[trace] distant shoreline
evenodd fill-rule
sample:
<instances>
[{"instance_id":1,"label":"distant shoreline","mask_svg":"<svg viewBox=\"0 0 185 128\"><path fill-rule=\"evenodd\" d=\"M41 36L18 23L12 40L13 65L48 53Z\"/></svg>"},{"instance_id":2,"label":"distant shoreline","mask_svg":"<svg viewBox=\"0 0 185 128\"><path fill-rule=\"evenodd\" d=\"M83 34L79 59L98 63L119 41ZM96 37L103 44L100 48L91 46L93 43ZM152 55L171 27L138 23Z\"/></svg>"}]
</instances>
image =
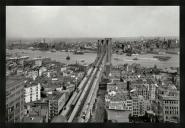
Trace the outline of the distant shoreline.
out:
<instances>
[{"instance_id":1,"label":"distant shoreline","mask_svg":"<svg viewBox=\"0 0 185 128\"><path fill-rule=\"evenodd\" d=\"M20 41L19 40L25 41L42 40L42 39L49 40L53 40L68 41L97 41L98 39L107 38L109 37L47 37L49 38L45 37L39 37L27 38L23 38L19 37L21 38L16 37L16 38L9 37L5 39L7 40L5 41L18 41L16 40ZM179 41L179 36L138 36L136 37L111 37L113 41L122 40L128 41L135 40L140 40L141 38L146 39L152 39L156 38L165 39L163 38L168 39L178 39Z\"/></svg>"}]
</instances>

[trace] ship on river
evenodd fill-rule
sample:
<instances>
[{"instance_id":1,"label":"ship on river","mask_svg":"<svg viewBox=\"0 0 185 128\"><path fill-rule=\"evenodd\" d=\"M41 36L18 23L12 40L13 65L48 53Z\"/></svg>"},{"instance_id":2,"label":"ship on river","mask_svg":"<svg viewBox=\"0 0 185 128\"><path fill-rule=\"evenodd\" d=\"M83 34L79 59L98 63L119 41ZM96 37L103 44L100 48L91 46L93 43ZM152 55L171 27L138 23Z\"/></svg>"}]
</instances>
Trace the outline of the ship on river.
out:
<instances>
[{"instance_id":1,"label":"ship on river","mask_svg":"<svg viewBox=\"0 0 185 128\"><path fill-rule=\"evenodd\" d=\"M170 59L172 57L168 56L153 56L153 58L156 58L161 61L166 61Z\"/></svg>"},{"instance_id":2,"label":"ship on river","mask_svg":"<svg viewBox=\"0 0 185 128\"><path fill-rule=\"evenodd\" d=\"M67 55L66 60L70 60L70 57L68 53L68 57Z\"/></svg>"},{"instance_id":3,"label":"ship on river","mask_svg":"<svg viewBox=\"0 0 185 128\"><path fill-rule=\"evenodd\" d=\"M76 50L75 52L74 50L74 54L85 54L83 53L85 52Z\"/></svg>"}]
</instances>

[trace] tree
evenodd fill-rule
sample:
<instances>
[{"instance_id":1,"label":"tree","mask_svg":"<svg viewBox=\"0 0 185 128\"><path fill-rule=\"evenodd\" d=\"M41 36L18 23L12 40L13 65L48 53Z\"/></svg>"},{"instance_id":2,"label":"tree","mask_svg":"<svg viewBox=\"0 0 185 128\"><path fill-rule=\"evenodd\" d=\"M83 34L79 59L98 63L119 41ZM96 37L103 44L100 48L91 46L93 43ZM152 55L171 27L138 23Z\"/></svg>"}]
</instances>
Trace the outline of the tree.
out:
<instances>
[{"instance_id":1,"label":"tree","mask_svg":"<svg viewBox=\"0 0 185 128\"><path fill-rule=\"evenodd\" d=\"M47 96L46 93L42 91L41 93L41 97L44 98L48 97Z\"/></svg>"},{"instance_id":2,"label":"tree","mask_svg":"<svg viewBox=\"0 0 185 128\"><path fill-rule=\"evenodd\" d=\"M106 110L104 108L104 122L107 122L108 120L108 115Z\"/></svg>"},{"instance_id":3,"label":"tree","mask_svg":"<svg viewBox=\"0 0 185 128\"><path fill-rule=\"evenodd\" d=\"M128 117L129 118L129 122L132 122L133 118L131 114L131 112Z\"/></svg>"},{"instance_id":4,"label":"tree","mask_svg":"<svg viewBox=\"0 0 185 128\"><path fill-rule=\"evenodd\" d=\"M41 87L41 91L44 91L44 87Z\"/></svg>"}]
</instances>

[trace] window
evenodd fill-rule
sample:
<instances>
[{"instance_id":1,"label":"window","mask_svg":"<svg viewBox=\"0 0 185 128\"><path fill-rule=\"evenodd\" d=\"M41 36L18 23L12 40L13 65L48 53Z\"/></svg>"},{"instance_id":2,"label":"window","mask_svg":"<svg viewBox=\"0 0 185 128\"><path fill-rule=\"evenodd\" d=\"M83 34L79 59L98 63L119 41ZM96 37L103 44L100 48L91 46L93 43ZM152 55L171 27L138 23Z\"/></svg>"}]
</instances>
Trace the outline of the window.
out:
<instances>
[{"instance_id":1,"label":"window","mask_svg":"<svg viewBox=\"0 0 185 128\"><path fill-rule=\"evenodd\" d=\"M14 115L15 114L10 114L9 113L8 118L9 121L13 119Z\"/></svg>"},{"instance_id":2,"label":"window","mask_svg":"<svg viewBox=\"0 0 185 128\"><path fill-rule=\"evenodd\" d=\"M16 103L16 108L20 107L20 103Z\"/></svg>"},{"instance_id":3,"label":"window","mask_svg":"<svg viewBox=\"0 0 185 128\"><path fill-rule=\"evenodd\" d=\"M14 110L14 106L13 106L11 107L10 107L8 111L11 112L15 111Z\"/></svg>"},{"instance_id":4,"label":"window","mask_svg":"<svg viewBox=\"0 0 185 128\"><path fill-rule=\"evenodd\" d=\"M16 116L15 119L16 122L20 121L19 120L19 116Z\"/></svg>"}]
</instances>

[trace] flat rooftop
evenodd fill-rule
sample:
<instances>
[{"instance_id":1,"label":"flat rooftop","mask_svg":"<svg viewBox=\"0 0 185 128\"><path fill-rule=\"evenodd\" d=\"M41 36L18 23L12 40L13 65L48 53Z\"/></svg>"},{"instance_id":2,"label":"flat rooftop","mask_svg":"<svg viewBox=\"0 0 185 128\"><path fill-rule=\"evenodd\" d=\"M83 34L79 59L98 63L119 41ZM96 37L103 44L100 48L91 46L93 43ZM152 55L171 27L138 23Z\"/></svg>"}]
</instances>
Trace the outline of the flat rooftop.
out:
<instances>
[{"instance_id":1,"label":"flat rooftop","mask_svg":"<svg viewBox=\"0 0 185 128\"><path fill-rule=\"evenodd\" d=\"M65 93L61 92L53 92L53 94L49 95L48 98L50 100L57 100Z\"/></svg>"}]
</instances>

